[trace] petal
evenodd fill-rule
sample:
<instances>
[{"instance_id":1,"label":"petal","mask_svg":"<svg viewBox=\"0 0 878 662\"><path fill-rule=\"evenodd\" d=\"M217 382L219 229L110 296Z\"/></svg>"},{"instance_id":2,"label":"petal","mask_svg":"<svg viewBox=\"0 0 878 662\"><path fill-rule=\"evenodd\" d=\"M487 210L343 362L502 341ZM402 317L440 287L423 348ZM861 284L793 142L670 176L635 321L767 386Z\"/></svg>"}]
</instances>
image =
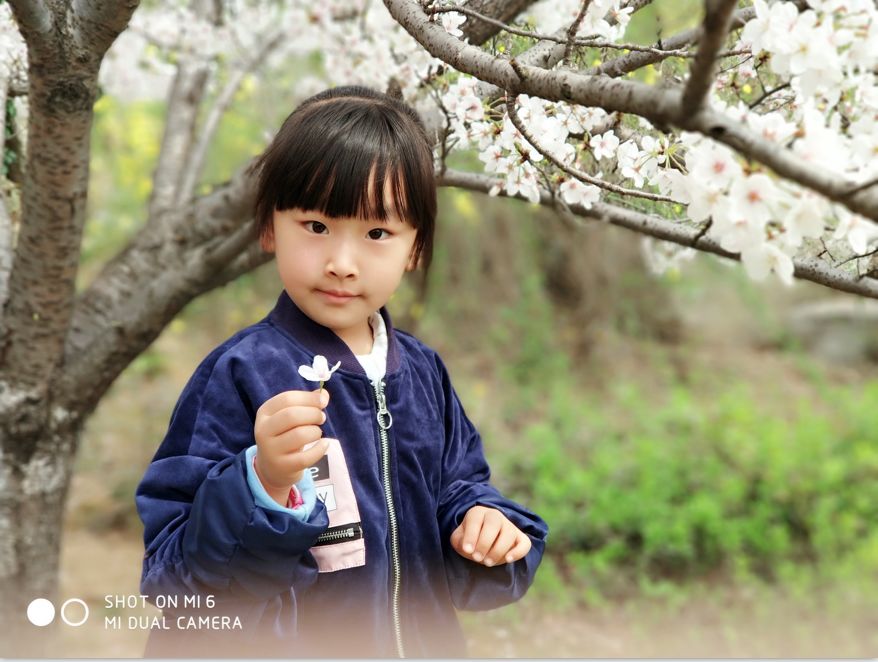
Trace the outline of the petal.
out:
<instances>
[{"instance_id":1,"label":"petal","mask_svg":"<svg viewBox=\"0 0 878 662\"><path fill-rule=\"evenodd\" d=\"M324 356L320 355L315 355L313 362L313 368L316 373L321 374L325 374L328 370L328 364L327 360Z\"/></svg>"},{"instance_id":2,"label":"petal","mask_svg":"<svg viewBox=\"0 0 878 662\"><path fill-rule=\"evenodd\" d=\"M340 367L340 361L339 361L330 369L329 370L327 378L333 373Z\"/></svg>"},{"instance_id":3,"label":"petal","mask_svg":"<svg viewBox=\"0 0 878 662\"><path fill-rule=\"evenodd\" d=\"M305 365L301 365L298 369L299 374L304 378L310 381L320 381L320 379L311 366Z\"/></svg>"}]
</instances>

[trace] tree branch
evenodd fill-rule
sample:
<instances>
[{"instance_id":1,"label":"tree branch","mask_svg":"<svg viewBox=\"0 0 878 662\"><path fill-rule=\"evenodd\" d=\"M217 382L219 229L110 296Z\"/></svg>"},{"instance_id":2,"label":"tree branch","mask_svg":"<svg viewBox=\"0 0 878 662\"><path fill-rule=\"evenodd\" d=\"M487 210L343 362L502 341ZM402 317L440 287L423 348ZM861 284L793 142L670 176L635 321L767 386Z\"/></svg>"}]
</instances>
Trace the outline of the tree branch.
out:
<instances>
[{"instance_id":1,"label":"tree branch","mask_svg":"<svg viewBox=\"0 0 878 662\"><path fill-rule=\"evenodd\" d=\"M247 170L249 163L229 181L186 207L169 212L166 225L156 230L146 225L77 298L64 350L65 371L58 389L58 396L68 410L75 411L82 406L87 414L121 371L153 341L167 324L194 298L221 283L220 274L235 274L230 264L242 269L241 253L256 243L251 224L256 182Z\"/></svg>"},{"instance_id":2,"label":"tree branch","mask_svg":"<svg viewBox=\"0 0 878 662\"><path fill-rule=\"evenodd\" d=\"M275 255L263 251L257 241L251 241L247 247L228 263L222 271L216 273L205 282L205 292L220 287L257 268L271 261Z\"/></svg>"},{"instance_id":3,"label":"tree branch","mask_svg":"<svg viewBox=\"0 0 878 662\"><path fill-rule=\"evenodd\" d=\"M653 0L628 0L622 3L621 8L623 9L628 8L632 8L632 14L635 13L653 2Z\"/></svg>"},{"instance_id":4,"label":"tree branch","mask_svg":"<svg viewBox=\"0 0 878 662\"><path fill-rule=\"evenodd\" d=\"M573 49L573 45L576 40L576 35L581 24L587 12L591 0L581 0L581 5L579 13L566 31L567 42L564 53L562 57L562 62L567 62L569 59Z\"/></svg>"},{"instance_id":5,"label":"tree branch","mask_svg":"<svg viewBox=\"0 0 878 662\"><path fill-rule=\"evenodd\" d=\"M542 39L531 48L516 57L519 63L550 69L556 65L562 59L567 41L564 29L559 29L552 35L539 35ZM505 90L488 82L482 81L477 85L477 95L484 100L489 99L495 99L504 94ZM652 1L651 0L631 2L635 12ZM615 17L611 17L608 21L611 25L616 23ZM584 46L587 39L582 39Z\"/></svg>"},{"instance_id":6,"label":"tree branch","mask_svg":"<svg viewBox=\"0 0 878 662\"><path fill-rule=\"evenodd\" d=\"M204 123L200 137L189 158L183 170L183 180L179 187L176 198L176 204L184 204L193 198L194 192L202 173L206 156L221 120L224 116L246 76L251 72L264 60L268 53L279 45L284 37L283 31L276 31L273 36L260 40L264 44L250 58L243 62L230 78L218 97L207 118Z\"/></svg>"},{"instance_id":7,"label":"tree branch","mask_svg":"<svg viewBox=\"0 0 878 662\"><path fill-rule=\"evenodd\" d=\"M78 23L75 36L77 43L81 48L86 48L100 59L109 48L117 37L127 26L134 12L139 5L140 0L113 1L109 0L74 0L73 5L74 16Z\"/></svg>"},{"instance_id":8,"label":"tree branch","mask_svg":"<svg viewBox=\"0 0 878 662\"><path fill-rule=\"evenodd\" d=\"M780 84L773 88L769 90L764 90L763 94L756 100L749 104L749 108L752 109L756 107L762 103L768 98L777 92L790 87L791 86L790 82L786 82Z\"/></svg>"},{"instance_id":9,"label":"tree branch","mask_svg":"<svg viewBox=\"0 0 878 662\"><path fill-rule=\"evenodd\" d=\"M41 38L51 32L54 21L53 15L44 0L8 0L19 28L26 42L30 43L33 38Z\"/></svg>"},{"instance_id":10,"label":"tree branch","mask_svg":"<svg viewBox=\"0 0 878 662\"><path fill-rule=\"evenodd\" d=\"M418 4L410 0L384 0L391 14L430 54L444 61L458 70L518 94L524 93L551 101L562 101L638 115L659 126L675 125L685 130L701 133L772 169L779 175L843 204L853 211L878 222L878 194L867 190L850 196L846 194L853 184L836 175L809 168L792 151L763 139L739 122L716 111L703 109L691 116L681 116L679 112L682 98L680 90L656 88L634 81L591 76L569 71L551 71L520 64L518 74L508 61L461 43L439 26L429 22Z\"/></svg>"},{"instance_id":11,"label":"tree branch","mask_svg":"<svg viewBox=\"0 0 878 662\"><path fill-rule=\"evenodd\" d=\"M691 115L698 111L704 104L711 87L715 73L717 55L728 36L732 13L739 0L705 0L705 15L697 54L692 64L690 75L683 93L682 103L680 111L681 115Z\"/></svg>"},{"instance_id":12,"label":"tree branch","mask_svg":"<svg viewBox=\"0 0 878 662\"><path fill-rule=\"evenodd\" d=\"M148 206L148 224L155 226L161 224L161 217L178 202L178 195L194 139L198 121L199 108L205 93L210 73L210 65L197 61L185 60L180 63L172 85L165 115L166 121L161 147L153 179L153 187ZM193 4L193 12L214 24L221 18L212 0L197 0Z\"/></svg>"},{"instance_id":13,"label":"tree branch","mask_svg":"<svg viewBox=\"0 0 878 662\"><path fill-rule=\"evenodd\" d=\"M460 28L470 44L482 44L499 32L495 21L504 24L512 21L527 8L534 4L535 0L469 0L465 5L466 9L471 10L479 14L483 18L472 20L467 20Z\"/></svg>"},{"instance_id":14,"label":"tree branch","mask_svg":"<svg viewBox=\"0 0 878 662\"><path fill-rule=\"evenodd\" d=\"M613 59L585 72L594 75L604 75L615 78L619 77L648 65L653 64L673 55L677 51L687 46L698 43L703 28L699 26L662 40L661 44L656 44L650 52L633 52L627 55ZM731 21L730 28L732 30L742 27L747 22L756 16L754 7L748 7L735 13Z\"/></svg>"},{"instance_id":15,"label":"tree branch","mask_svg":"<svg viewBox=\"0 0 878 662\"><path fill-rule=\"evenodd\" d=\"M569 166L562 162L540 145L538 141L530 132L521 120L516 111L515 104L517 97L510 94L507 98L507 112L513 124L532 146L558 168L580 181L619 194L642 198L654 201L667 202L676 202L672 199L665 196L635 189L630 189L614 184L603 179Z\"/></svg>"},{"instance_id":16,"label":"tree branch","mask_svg":"<svg viewBox=\"0 0 878 662\"><path fill-rule=\"evenodd\" d=\"M686 48L671 50L659 48L656 46L646 46L630 43L624 43L600 41L598 42L587 42L585 45L593 48L623 50L653 54L657 56L661 59L665 59L670 57L691 58L695 58L698 54ZM751 55L750 49L738 49L718 52L716 57L727 57L737 55ZM614 62L617 60L610 60Z\"/></svg>"},{"instance_id":17,"label":"tree branch","mask_svg":"<svg viewBox=\"0 0 878 662\"><path fill-rule=\"evenodd\" d=\"M453 12L476 18L499 31L540 41L549 41L563 45L568 46L572 43L576 45L588 45L586 38L575 38L570 36L567 30L562 30L552 35L516 28L504 22L485 15L481 13L463 6L442 6L440 7L430 7L426 13L433 15Z\"/></svg>"},{"instance_id":18,"label":"tree branch","mask_svg":"<svg viewBox=\"0 0 878 662\"><path fill-rule=\"evenodd\" d=\"M604 222L658 239L739 261L741 256L725 250L712 238L699 234L700 229L686 226L679 222L605 203L594 203L590 209L579 205L567 205L571 212L578 216ZM878 298L878 280L864 278L860 279L835 268L815 258L798 259L794 260L796 278L810 281L834 289L870 298ZM452 186L486 194L495 183L492 177L449 169L439 181L440 186ZM554 207L552 193L542 190L540 204L550 207ZM524 199L520 196L511 196L501 193L505 197Z\"/></svg>"},{"instance_id":19,"label":"tree branch","mask_svg":"<svg viewBox=\"0 0 878 662\"><path fill-rule=\"evenodd\" d=\"M2 171L5 142L6 110L8 80L0 77L0 311L5 304L7 296L8 281L13 259L13 229L12 220L8 212L6 204L6 191L7 181Z\"/></svg>"}]
</instances>

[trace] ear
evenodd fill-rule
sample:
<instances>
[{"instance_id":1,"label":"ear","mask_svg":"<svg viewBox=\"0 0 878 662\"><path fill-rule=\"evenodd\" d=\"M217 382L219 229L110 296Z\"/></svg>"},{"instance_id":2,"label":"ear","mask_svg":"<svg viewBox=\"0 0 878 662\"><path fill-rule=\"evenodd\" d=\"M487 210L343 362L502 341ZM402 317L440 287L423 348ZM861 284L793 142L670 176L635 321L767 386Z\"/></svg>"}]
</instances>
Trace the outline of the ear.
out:
<instances>
[{"instance_id":1,"label":"ear","mask_svg":"<svg viewBox=\"0 0 878 662\"><path fill-rule=\"evenodd\" d=\"M267 253L274 253L275 247L273 227L269 226L259 238L260 245L263 251Z\"/></svg>"},{"instance_id":2,"label":"ear","mask_svg":"<svg viewBox=\"0 0 878 662\"><path fill-rule=\"evenodd\" d=\"M415 258L414 250L406 267L407 272L415 271L420 265L420 257Z\"/></svg>"}]
</instances>

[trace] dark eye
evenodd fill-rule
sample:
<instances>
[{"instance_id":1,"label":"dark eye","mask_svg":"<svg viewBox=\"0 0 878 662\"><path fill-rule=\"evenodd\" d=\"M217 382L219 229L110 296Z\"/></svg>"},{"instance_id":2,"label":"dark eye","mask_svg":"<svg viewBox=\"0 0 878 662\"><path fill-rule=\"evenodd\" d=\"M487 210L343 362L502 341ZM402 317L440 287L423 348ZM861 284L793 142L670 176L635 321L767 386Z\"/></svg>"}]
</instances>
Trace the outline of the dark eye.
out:
<instances>
[{"instance_id":1,"label":"dark eye","mask_svg":"<svg viewBox=\"0 0 878 662\"><path fill-rule=\"evenodd\" d=\"M385 233L386 236L391 236L390 233L383 229L379 228L376 228L369 231L368 236L372 239L378 240L384 238L380 233Z\"/></svg>"},{"instance_id":2,"label":"dark eye","mask_svg":"<svg viewBox=\"0 0 878 662\"><path fill-rule=\"evenodd\" d=\"M311 231L317 234L324 234L323 230L327 230L326 226L322 223L318 221L308 221L305 223L306 227L310 227Z\"/></svg>"}]
</instances>

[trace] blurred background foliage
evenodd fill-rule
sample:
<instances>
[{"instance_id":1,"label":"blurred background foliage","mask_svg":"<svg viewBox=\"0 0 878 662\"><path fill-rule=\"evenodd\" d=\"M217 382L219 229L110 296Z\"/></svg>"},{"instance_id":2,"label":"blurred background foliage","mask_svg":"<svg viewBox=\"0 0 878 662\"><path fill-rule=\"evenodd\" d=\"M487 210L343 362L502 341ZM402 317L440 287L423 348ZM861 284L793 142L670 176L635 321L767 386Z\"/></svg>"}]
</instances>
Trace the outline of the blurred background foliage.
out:
<instances>
[{"instance_id":1,"label":"blurred background foliage","mask_svg":"<svg viewBox=\"0 0 878 662\"><path fill-rule=\"evenodd\" d=\"M433 268L426 283L415 277L405 282L389 305L397 323L437 349L447 362L466 410L481 432L499 489L537 511L551 526L546 559L525 602L494 614L464 617L480 655L631 655L734 654L799 656L808 654L868 656L878 652L876 580L878 573L878 333L866 328L861 352L843 361L825 356L826 338L818 345L794 323L796 309L815 301L861 305L850 297L802 282L791 288L748 280L738 265L705 255L658 278L644 269L637 236L595 222L573 230L547 210L517 202L442 189ZM64 581L72 594L96 597L111 591L103 585L90 587L78 555L101 555L90 541L109 541L131 564L107 572L123 584L117 591L137 592L141 528L132 493L163 436L177 397L197 364L223 339L267 314L280 290L273 263L192 302L118 380L87 426L68 503ZM808 647L798 648L786 636L764 635L777 646L746 649L731 645L754 628L728 631L729 616L707 648L660 647L655 631L641 649L608 644L606 635L550 630L514 644L523 620L576 613L594 623L608 604L681 605L707 588L701 604L714 604L744 587L752 600L742 613L780 592L797 605L820 604L803 622L835 632ZM88 222L80 271L82 288L142 225L162 133L163 103L130 103L104 96L96 107ZM292 107L289 82L321 67L317 57L248 81L225 118L208 160L204 190L230 176L261 148ZM700 2L656 2L633 22L627 38L643 44L696 23ZM101 651L139 655L140 641ZM476 156L461 153L451 165L472 168Z\"/></svg>"}]
</instances>

